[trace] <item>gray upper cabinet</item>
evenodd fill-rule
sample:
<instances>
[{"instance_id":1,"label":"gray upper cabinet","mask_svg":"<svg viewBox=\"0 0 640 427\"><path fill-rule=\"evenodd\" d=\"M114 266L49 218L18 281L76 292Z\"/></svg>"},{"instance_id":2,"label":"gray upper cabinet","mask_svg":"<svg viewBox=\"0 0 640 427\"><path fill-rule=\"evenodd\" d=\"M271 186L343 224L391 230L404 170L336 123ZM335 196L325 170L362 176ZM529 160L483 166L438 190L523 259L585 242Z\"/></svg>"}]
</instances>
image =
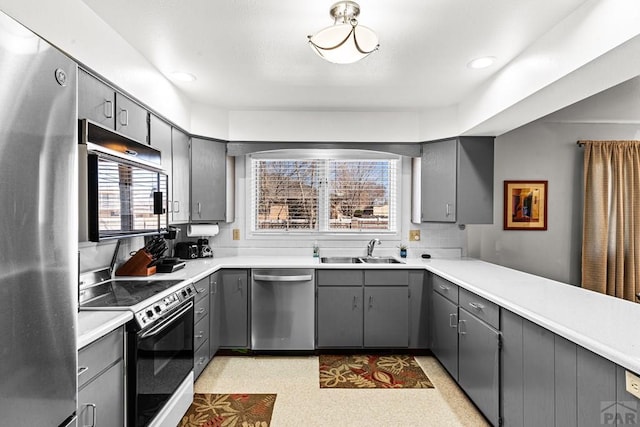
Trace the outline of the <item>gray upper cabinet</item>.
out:
<instances>
[{"instance_id":1,"label":"gray upper cabinet","mask_svg":"<svg viewBox=\"0 0 640 427\"><path fill-rule=\"evenodd\" d=\"M81 69L78 69L78 118L83 119L87 119L111 129L115 129L115 93L114 89Z\"/></svg>"},{"instance_id":2,"label":"gray upper cabinet","mask_svg":"<svg viewBox=\"0 0 640 427\"><path fill-rule=\"evenodd\" d=\"M171 213L170 223L185 223L189 221L189 180L190 176L189 143L189 137L190 136L172 127L171 137L172 157L172 207L169 209Z\"/></svg>"},{"instance_id":3,"label":"gray upper cabinet","mask_svg":"<svg viewBox=\"0 0 640 427\"><path fill-rule=\"evenodd\" d=\"M140 142L149 142L149 123L148 112L142 107L129 98L121 94L116 92L115 125L115 130L131 138Z\"/></svg>"},{"instance_id":4,"label":"gray upper cabinet","mask_svg":"<svg viewBox=\"0 0 640 427\"><path fill-rule=\"evenodd\" d=\"M124 135L139 142L149 143L149 114L146 109L120 93L110 86L80 68L78 80L78 117L81 119L85 118L111 129L115 130Z\"/></svg>"},{"instance_id":5,"label":"gray upper cabinet","mask_svg":"<svg viewBox=\"0 0 640 427\"><path fill-rule=\"evenodd\" d=\"M225 221L226 217L226 146L224 142L193 137L191 143L191 222Z\"/></svg>"},{"instance_id":6,"label":"gray upper cabinet","mask_svg":"<svg viewBox=\"0 0 640 427\"><path fill-rule=\"evenodd\" d=\"M493 137L456 137L458 138L422 143L421 185L421 222L447 222L465 224L476 224L493 223Z\"/></svg>"},{"instance_id":7,"label":"gray upper cabinet","mask_svg":"<svg viewBox=\"0 0 640 427\"><path fill-rule=\"evenodd\" d=\"M161 164L167 175L167 201L169 220L171 220L173 185L172 176L173 163L172 158L171 135L172 130L170 125L154 115L150 115L150 145L155 148L161 151Z\"/></svg>"}]
</instances>

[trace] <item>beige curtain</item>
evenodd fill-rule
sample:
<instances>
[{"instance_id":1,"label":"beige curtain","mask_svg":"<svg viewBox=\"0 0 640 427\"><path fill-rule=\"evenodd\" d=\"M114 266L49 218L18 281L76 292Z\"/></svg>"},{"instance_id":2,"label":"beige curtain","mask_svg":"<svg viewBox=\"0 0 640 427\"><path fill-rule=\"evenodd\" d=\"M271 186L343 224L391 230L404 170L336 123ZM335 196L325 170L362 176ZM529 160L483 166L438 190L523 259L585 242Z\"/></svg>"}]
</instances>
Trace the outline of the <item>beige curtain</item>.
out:
<instances>
[{"instance_id":1,"label":"beige curtain","mask_svg":"<svg viewBox=\"0 0 640 427\"><path fill-rule=\"evenodd\" d=\"M632 301L636 300L635 294L640 291L640 215L640 141L580 141L584 146L584 208L582 258L582 287Z\"/></svg>"}]
</instances>

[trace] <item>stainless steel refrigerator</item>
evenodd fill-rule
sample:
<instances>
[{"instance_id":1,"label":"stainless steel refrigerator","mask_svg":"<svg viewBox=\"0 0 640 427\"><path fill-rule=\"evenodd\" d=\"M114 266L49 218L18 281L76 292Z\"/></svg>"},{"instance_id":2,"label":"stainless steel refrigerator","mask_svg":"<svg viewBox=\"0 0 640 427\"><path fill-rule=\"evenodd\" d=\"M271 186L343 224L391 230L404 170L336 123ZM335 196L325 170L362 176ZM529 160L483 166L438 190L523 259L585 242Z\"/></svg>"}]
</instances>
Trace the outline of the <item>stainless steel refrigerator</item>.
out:
<instances>
[{"instance_id":1,"label":"stainless steel refrigerator","mask_svg":"<svg viewBox=\"0 0 640 427\"><path fill-rule=\"evenodd\" d=\"M0 11L0 345L0 425L13 427L30 426L60 426L75 425L77 370L76 326L77 322L77 127L77 66L69 58Z\"/></svg>"}]
</instances>

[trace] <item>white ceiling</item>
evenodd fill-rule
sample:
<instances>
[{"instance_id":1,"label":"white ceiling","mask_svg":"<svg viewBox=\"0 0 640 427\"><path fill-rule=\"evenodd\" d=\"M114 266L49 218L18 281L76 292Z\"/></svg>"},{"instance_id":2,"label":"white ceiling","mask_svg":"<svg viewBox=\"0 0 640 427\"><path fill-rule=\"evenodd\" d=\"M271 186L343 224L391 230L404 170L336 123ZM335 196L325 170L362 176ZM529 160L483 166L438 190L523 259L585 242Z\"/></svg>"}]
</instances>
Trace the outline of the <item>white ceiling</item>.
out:
<instances>
[{"instance_id":1,"label":"white ceiling","mask_svg":"<svg viewBox=\"0 0 640 427\"><path fill-rule=\"evenodd\" d=\"M501 69L583 4L584 0L557 0L541 2L537 0L358 0L361 7L360 23L374 29L380 37L380 50L352 65L337 65L323 61L307 46L307 36L332 24L328 11L333 1L267 0L235 0L231 1L191 0L187 2L176 0L84 0L102 19L165 75L177 70L189 72L197 76L195 83L174 83L192 102L234 110L296 110L413 111L456 105L475 92ZM486 55L496 56L498 62L488 69L474 70L467 68L469 60Z\"/></svg>"}]
</instances>

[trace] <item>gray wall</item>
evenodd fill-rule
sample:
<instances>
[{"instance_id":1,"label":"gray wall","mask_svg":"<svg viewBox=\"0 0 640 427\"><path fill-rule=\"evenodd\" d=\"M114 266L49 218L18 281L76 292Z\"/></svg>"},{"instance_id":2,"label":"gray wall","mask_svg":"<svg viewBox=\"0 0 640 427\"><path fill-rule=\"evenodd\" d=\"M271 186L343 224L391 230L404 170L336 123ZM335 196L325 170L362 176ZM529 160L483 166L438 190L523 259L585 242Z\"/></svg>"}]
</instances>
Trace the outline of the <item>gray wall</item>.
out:
<instances>
[{"instance_id":1,"label":"gray wall","mask_svg":"<svg viewBox=\"0 0 640 427\"><path fill-rule=\"evenodd\" d=\"M582 196L583 150L576 145L576 141L583 139L601 140L624 139L640 139L640 78L636 78L496 138L494 185L494 225L468 225L467 230L467 248L469 256L571 284L580 285L581 267L582 211ZM503 231L504 190L504 180L548 180L548 231Z\"/></svg>"}]
</instances>

